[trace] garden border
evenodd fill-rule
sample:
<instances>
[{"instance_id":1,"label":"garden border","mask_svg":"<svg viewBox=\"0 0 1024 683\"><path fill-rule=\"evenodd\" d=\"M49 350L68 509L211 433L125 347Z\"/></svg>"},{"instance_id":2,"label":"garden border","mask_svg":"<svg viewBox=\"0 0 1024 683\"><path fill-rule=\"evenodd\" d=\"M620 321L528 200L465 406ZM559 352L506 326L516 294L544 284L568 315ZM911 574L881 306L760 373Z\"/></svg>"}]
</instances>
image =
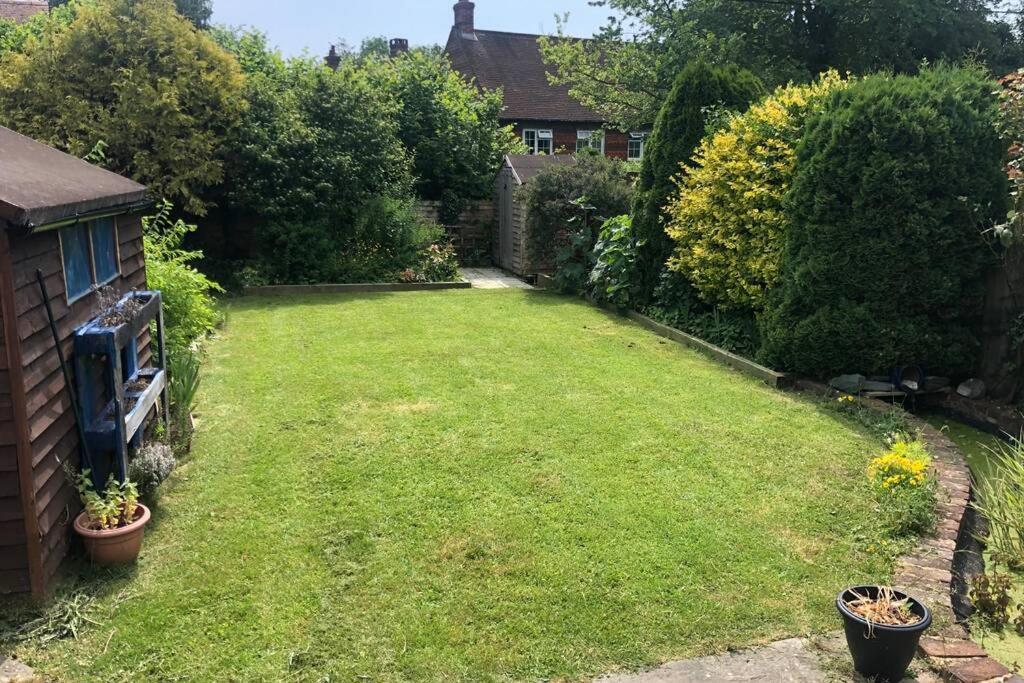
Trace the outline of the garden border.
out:
<instances>
[{"instance_id":1,"label":"garden border","mask_svg":"<svg viewBox=\"0 0 1024 683\"><path fill-rule=\"evenodd\" d=\"M921 539L912 551L900 559L893 581L894 586L905 588L913 595L927 602L943 625L934 635L922 637L919 651L940 674L959 683L983 683L988 681L1023 680L987 654L983 648L971 640L965 626L958 621L953 601L958 586L966 583L957 564L958 554L966 552L965 548L974 534L974 520L971 514L972 480L965 456L959 447L940 431L895 403L857 396L856 401L867 408L881 412L897 409L920 434L932 459L940 493L936 530L931 536ZM820 383L807 380L797 380L793 386L796 391L810 395L825 396L842 394Z\"/></svg>"},{"instance_id":2,"label":"garden border","mask_svg":"<svg viewBox=\"0 0 1024 683\"><path fill-rule=\"evenodd\" d=\"M245 287L242 293L246 296L279 296L313 294L396 292L430 291L472 288L472 284L466 279L452 282L400 283L368 283L346 284L294 285L284 285Z\"/></svg>"}]
</instances>

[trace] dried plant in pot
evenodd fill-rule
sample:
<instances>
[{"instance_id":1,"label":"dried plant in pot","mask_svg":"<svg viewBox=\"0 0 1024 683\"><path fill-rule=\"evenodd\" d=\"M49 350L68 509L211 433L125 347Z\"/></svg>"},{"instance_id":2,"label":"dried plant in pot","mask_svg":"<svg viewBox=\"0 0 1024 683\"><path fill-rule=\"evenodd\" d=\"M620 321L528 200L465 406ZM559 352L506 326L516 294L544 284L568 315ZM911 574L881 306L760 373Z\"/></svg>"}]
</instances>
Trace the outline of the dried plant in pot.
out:
<instances>
[{"instance_id":1,"label":"dried plant in pot","mask_svg":"<svg viewBox=\"0 0 1024 683\"><path fill-rule=\"evenodd\" d=\"M901 591L881 586L855 586L845 590L837 597L836 606L843 620L847 643L857 672L875 681L901 681L914 658L921 636L931 624L932 614L922 602Z\"/></svg>"},{"instance_id":2,"label":"dried plant in pot","mask_svg":"<svg viewBox=\"0 0 1024 683\"><path fill-rule=\"evenodd\" d=\"M76 479L76 484L85 509L74 520L74 530L81 536L88 555L94 563L105 566L131 564L136 560L141 549L145 528L151 517L149 509L138 502L139 495L135 485L129 481L120 484L111 475L103 492L96 490L93 486L89 470L84 470Z\"/></svg>"}]
</instances>

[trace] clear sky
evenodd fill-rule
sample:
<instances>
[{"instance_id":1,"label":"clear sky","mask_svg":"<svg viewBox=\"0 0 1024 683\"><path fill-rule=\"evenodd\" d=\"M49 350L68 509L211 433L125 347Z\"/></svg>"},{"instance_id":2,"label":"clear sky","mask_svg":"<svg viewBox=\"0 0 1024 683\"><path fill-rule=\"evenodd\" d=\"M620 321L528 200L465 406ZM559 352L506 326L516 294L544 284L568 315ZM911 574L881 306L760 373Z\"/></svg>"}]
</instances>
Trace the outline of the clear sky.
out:
<instances>
[{"instance_id":1,"label":"clear sky","mask_svg":"<svg viewBox=\"0 0 1024 683\"><path fill-rule=\"evenodd\" d=\"M444 44L453 22L453 0L214 0L213 22L235 26L252 26L268 34L271 42L287 54L298 54L308 47L315 54L326 53L329 45L340 40L357 48L364 37L379 36L408 38L413 45ZM609 13L608 9L589 7L587 0L476 0L476 27L485 29L532 33L543 33L555 30L555 15L570 12L568 33L578 36L590 36L602 24Z\"/></svg>"}]
</instances>

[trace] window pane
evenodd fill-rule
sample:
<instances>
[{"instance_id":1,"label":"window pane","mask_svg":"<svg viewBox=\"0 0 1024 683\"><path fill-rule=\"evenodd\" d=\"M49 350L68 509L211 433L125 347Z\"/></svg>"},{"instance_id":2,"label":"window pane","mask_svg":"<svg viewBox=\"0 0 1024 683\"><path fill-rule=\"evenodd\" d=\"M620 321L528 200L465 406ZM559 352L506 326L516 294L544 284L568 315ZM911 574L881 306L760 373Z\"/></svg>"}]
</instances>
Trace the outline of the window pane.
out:
<instances>
[{"instance_id":1,"label":"window pane","mask_svg":"<svg viewBox=\"0 0 1024 683\"><path fill-rule=\"evenodd\" d=\"M115 223L113 217L94 221L91 225L91 235L97 283L105 283L119 274L119 268L117 252Z\"/></svg>"},{"instance_id":2,"label":"window pane","mask_svg":"<svg viewBox=\"0 0 1024 683\"><path fill-rule=\"evenodd\" d=\"M629 160L639 160L642 158L643 146L643 139L630 139L628 143L628 156Z\"/></svg>"},{"instance_id":3,"label":"window pane","mask_svg":"<svg viewBox=\"0 0 1024 683\"><path fill-rule=\"evenodd\" d=\"M536 154L537 150L537 136L535 130L524 130L523 137L524 142L529 149L529 154Z\"/></svg>"},{"instance_id":4,"label":"window pane","mask_svg":"<svg viewBox=\"0 0 1024 683\"><path fill-rule=\"evenodd\" d=\"M538 140L537 153L540 154L551 155L552 151L552 141L549 139Z\"/></svg>"},{"instance_id":5,"label":"window pane","mask_svg":"<svg viewBox=\"0 0 1024 683\"><path fill-rule=\"evenodd\" d=\"M60 229L60 233L66 289L68 300L77 298L89 291L92 284L92 277L89 259L88 232L87 225L81 224Z\"/></svg>"}]
</instances>

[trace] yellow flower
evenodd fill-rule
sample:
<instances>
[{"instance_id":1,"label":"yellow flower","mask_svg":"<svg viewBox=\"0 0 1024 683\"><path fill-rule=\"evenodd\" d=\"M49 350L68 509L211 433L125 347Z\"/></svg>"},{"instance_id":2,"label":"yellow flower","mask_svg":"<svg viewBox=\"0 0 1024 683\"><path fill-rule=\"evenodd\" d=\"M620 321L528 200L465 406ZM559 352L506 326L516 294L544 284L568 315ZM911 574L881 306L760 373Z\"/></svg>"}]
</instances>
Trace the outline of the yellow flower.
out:
<instances>
[{"instance_id":1,"label":"yellow flower","mask_svg":"<svg viewBox=\"0 0 1024 683\"><path fill-rule=\"evenodd\" d=\"M868 478L883 489L888 490L903 487L918 487L926 482L931 461L923 445L919 440L908 441L901 439L895 442L890 450L873 460L868 467Z\"/></svg>"}]
</instances>

